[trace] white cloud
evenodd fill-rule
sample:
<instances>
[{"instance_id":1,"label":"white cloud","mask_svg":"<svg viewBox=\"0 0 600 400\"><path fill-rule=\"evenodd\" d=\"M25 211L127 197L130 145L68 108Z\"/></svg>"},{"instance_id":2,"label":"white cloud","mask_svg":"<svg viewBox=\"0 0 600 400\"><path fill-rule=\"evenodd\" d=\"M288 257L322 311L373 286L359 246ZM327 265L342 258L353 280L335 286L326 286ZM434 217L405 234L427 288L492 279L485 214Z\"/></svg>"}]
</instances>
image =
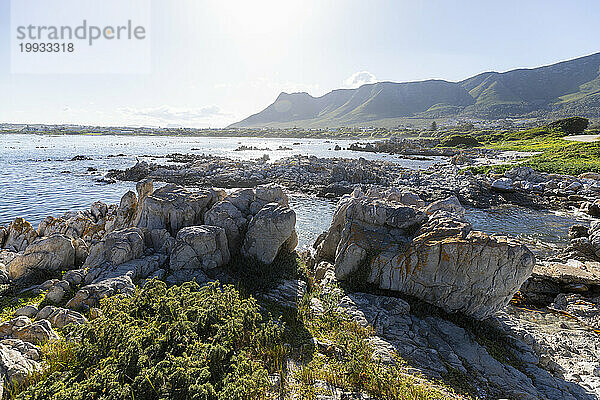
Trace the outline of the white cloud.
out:
<instances>
[{"instance_id":1,"label":"white cloud","mask_svg":"<svg viewBox=\"0 0 600 400\"><path fill-rule=\"evenodd\" d=\"M376 77L368 71L361 71L355 73L351 76L344 80L344 87L349 88L356 88L361 86L365 84L376 83L377 81Z\"/></svg>"},{"instance_id":2,"label":"white cloud","mask_svg":"<svg viewBox=\"0 0 600 400\"><path fill-rule=\"evenodd\" d=\"M224 112L217 106L210 106L198 108L180 108L164 105L158 107L138 109L126 107L119 110L128 120L134 123L159 125L163 125L167 124L171 125L190 126L209 126L222 125L226 121L232 119L232 114Z\"/></svg>"}]
</instances>

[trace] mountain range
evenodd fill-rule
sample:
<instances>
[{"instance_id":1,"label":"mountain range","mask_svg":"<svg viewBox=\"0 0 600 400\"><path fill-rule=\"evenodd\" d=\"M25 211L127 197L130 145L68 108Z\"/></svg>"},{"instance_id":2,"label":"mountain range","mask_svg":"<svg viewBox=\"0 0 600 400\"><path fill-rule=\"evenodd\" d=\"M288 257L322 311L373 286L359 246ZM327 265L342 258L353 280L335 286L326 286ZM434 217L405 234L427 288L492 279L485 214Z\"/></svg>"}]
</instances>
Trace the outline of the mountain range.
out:
<instances>
[{"instance_id":1,"label":"mountain range","mask_svg":"<svg viewBox=\"0 0 600 400\"><path fill-rule=\"evenodd\" d=\"M443 80L430 80L404 83L384 82L363 85L355 89L337 89L319 97L314 97L305 92L295 93L281 93L274 102L262 111L233 124L229 127L288 127L317 128L347 126L393 126L408 120L424 120L445 118L494 120L508 118L553 118L575 114L591 118L600 118L600 52L590 55L533 69L517 69L505 72L485 72L459 82L451 82Z\"/></svg>"}]
</instances>

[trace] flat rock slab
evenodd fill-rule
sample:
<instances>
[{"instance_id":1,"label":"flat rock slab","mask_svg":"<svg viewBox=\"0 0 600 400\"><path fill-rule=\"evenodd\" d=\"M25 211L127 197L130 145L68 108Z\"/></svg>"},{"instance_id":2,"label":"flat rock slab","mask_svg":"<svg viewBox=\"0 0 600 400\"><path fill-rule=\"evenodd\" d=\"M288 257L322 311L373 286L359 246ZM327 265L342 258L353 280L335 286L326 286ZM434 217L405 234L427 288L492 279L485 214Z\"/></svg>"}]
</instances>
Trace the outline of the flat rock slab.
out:
<instances>
[{"instance_id":1,"label":"flat rock slab","mask_svg":"<svg viewBox=\"0 0 600 400\"><path fill-rule=\"evenodd\" d=\"M566 263L546 262L539 263L534 266L532 276L535 278L549 279L558 283L567 284L581 283L588 285L600 285L600 262L582 262L574 260L570 260Z\"/></svg>"}]
</instances>

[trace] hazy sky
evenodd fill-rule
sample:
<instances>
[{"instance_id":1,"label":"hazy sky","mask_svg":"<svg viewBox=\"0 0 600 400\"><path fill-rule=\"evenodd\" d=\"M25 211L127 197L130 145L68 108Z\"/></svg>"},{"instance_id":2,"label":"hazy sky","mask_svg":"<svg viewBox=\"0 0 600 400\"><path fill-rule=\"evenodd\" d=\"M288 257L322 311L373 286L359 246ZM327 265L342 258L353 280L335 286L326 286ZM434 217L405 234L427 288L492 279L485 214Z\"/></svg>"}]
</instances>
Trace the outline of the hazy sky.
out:
<instances>
[{"instance_id":1,"label":"hazy sky","mask_svg":"<svg viewBox=\"0 0 600 400\"><path fill-rule=\"evenodd\" d=\"M491 70L503 71L519 67L535 67L600 51L600 4L598 0L582 1L547 0L399 1L356 0L250 1L152 0L152 73L148 75L36 75L10 74L9 53L10 17L9 0L0 0L0 93L0 122L65 123L104 125L124 125L222 127L261 110L272 102L280 92L305 91L316 97L336 88L351 87L373 80L406 81L430 79L460 80L481 72Z\"/></svg>"}]
</instances>

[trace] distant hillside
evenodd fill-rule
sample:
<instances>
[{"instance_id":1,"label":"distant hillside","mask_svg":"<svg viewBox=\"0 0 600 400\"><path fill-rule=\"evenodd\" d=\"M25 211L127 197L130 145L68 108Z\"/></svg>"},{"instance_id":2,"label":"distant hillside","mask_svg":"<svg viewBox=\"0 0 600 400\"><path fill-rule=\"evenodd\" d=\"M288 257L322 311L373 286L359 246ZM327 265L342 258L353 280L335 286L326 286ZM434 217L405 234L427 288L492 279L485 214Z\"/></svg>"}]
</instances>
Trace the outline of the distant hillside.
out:
<instances>
[{"instance_id":1,"label":"distant hillside","mask_svg":"<svg viewBox=\"0 0 600 400\"><path fill-rule=\"evenodd\" d=\"M461 118L499 119L509 117L546 117L553 118L574 114L595 118L600 117L600 52L592 55L533 69L518 69L502 73L486 72L459 82L436 80L403 83L383 82L364 85L356 89L343 89L335 90L320 97L314 97L306 93L281 93L273 103L262 111L230 126L233 127L326 127L368 125L389 125L406 118L430 119L435 118Z\"/></svg>"}]
</instances>

